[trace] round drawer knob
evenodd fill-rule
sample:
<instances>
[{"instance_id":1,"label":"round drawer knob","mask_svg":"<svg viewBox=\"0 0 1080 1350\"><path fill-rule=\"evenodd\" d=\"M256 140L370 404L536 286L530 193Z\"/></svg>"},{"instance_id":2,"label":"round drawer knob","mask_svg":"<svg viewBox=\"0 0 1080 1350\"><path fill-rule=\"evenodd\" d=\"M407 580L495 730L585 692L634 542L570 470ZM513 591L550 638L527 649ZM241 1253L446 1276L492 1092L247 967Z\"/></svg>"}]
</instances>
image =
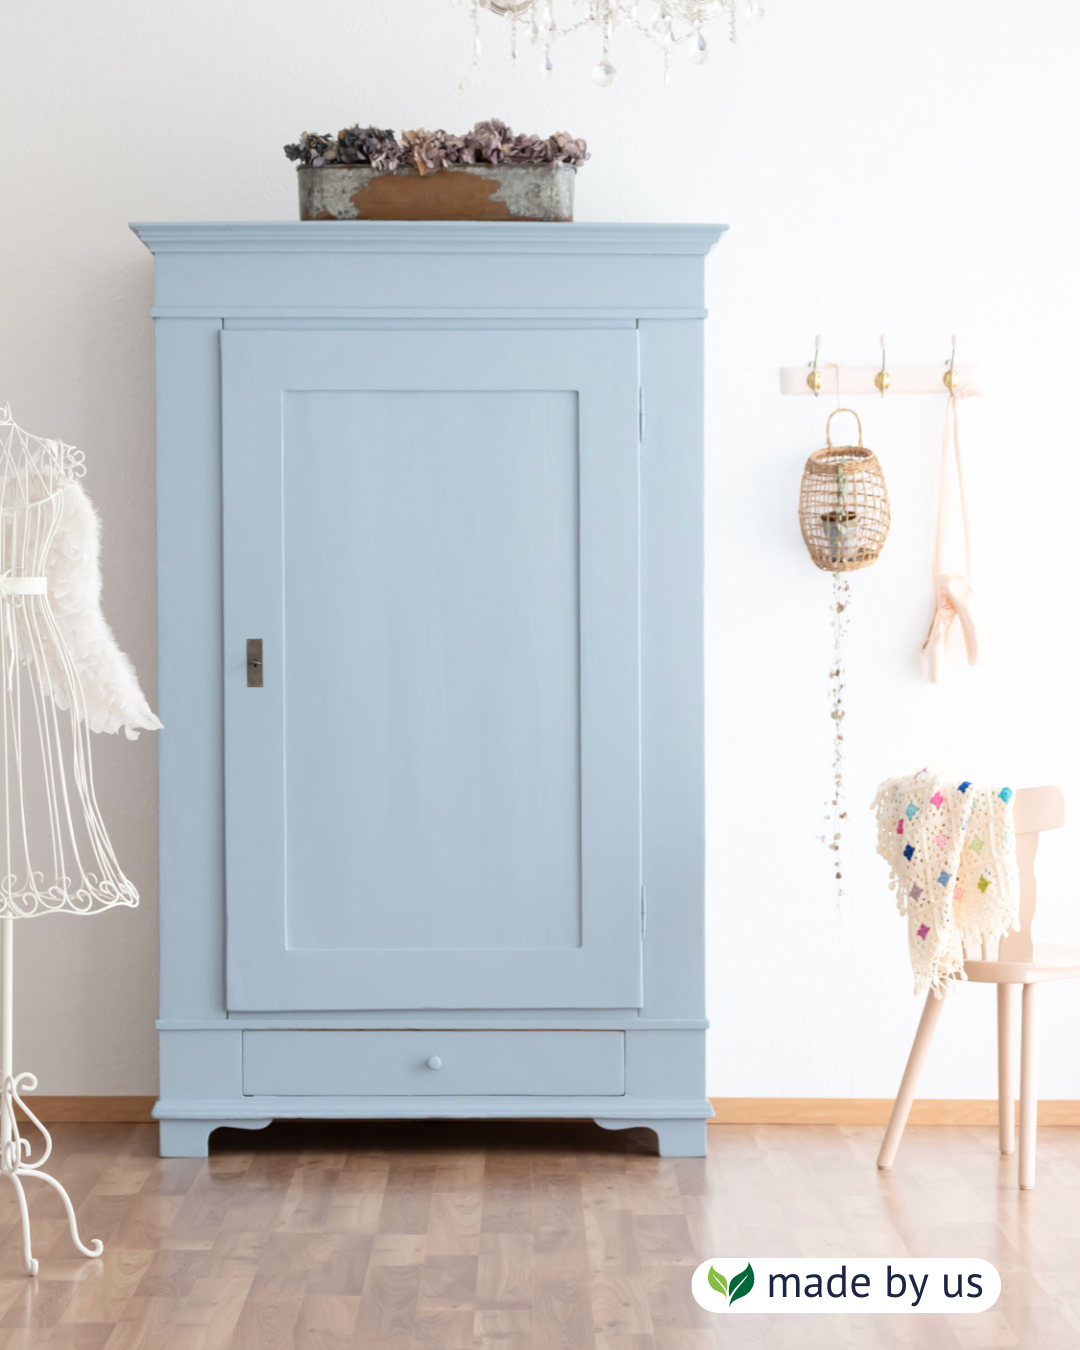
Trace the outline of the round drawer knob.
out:
<instances>
[{"instance_id":1,"label":"round drawer knob","mask_svg":"<svg viewBox=\"0 0 1080 1350\"><path fill-rule=\"evenodd\" d=\"M428 1069L435 1071L441 1069L442 1065L442 1059L437 1055L433 1055L426 1061Z\"/></svg>"}]
</instances>

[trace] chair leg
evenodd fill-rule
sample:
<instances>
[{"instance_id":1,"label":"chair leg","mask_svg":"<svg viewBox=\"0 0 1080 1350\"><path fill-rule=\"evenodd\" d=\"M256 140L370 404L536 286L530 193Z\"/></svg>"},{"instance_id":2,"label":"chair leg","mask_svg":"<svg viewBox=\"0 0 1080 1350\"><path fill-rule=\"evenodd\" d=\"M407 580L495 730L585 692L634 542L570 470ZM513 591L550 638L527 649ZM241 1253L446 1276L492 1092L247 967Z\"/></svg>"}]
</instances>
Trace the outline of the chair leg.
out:
<instances>
[{"instance_id":1,"label":"chair leg","mask_svg":"<svg viewBox=\"0 0 1080 1350\"><path fill-rule=\"evenodd\" d=\"M1037 1077L1038 1005L1039 985L1033 983L1023 985L1022 1005L1019 1147L1019 1187L1027 1191L1033 1188L1035 1179L1038 1094Z\"/></svg>"},{"instance_id":2,"label":"chair leg","mask_svg":"<svg viewBox=\"0 0 1080 1350\"><path fill-rule=\"evenodd\" d=\"M999 1149L1002 1155L1012 1155L1015 1147L1015 1111L1014 1100L1015 1062L1014 1007L1013 986L1000 983L997 987L998 1100Z\"/></svg>"},{"instance_id":3,"label":"chair leg","mask_svg":"<svg viewBox=\"0 0 1080 1350\"><path fill-rule=\"evenodd\" d=\"M931 990L928 995L886 1131L876 1165L883 1170L891 1167L896 1155L935 1030L944 1005L944 998L937 998Z\"/></svg>"}]
</instances>

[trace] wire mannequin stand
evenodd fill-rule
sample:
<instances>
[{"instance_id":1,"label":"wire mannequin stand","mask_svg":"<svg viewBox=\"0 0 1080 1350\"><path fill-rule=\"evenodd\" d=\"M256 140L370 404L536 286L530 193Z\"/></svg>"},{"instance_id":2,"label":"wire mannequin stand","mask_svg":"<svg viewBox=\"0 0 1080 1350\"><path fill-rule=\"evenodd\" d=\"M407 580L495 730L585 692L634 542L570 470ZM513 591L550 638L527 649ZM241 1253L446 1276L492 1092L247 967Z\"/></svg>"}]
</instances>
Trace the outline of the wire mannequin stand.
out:
<instances>
[{"instance_id":1,"label":"wire mannequin stand","mask_svg":"<svg viewBox=\"0 0 1080 1350\"><path fill-rule=\"evenodd\" d=\"M24 1185L24 1179L35 1178L47 1184L59 1194L64 1207L73 1244L85 1257L94 1258L103 1254L103 1242L93 1238L88 1246L81 1240L73 1204L65 1188L55 1177L41 1170L53 1150L50 1134L21 1098L20 1090L35 1091L37 1079L32 1073L13 1074L13 976L14 920L7 916L0 923L2 990L0 997L0 1076L3 1086L0 1101L0 1169L15 1189L21 1222L24 1261L29 1276L38 1274L39 1262L33 1255L29 1211ZM16 1107L22 1110L42 1136L42 1152L36 1160L31 1160L32 1145L20 1133Z\"/></svg>"}]
</instances>

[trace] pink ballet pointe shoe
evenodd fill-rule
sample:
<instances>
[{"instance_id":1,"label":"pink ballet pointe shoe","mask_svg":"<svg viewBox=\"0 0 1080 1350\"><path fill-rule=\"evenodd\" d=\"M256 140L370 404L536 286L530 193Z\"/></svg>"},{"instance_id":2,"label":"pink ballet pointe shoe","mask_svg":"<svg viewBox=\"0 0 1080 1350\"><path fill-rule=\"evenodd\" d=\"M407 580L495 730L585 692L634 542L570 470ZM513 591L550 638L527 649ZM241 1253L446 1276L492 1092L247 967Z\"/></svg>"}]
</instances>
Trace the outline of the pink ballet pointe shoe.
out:
<instances>
[{"instance_id":1,"label":"pink ballet pointe shoe","mask_svg":"<svg viewBox=\"0 0 1080 1350\"><path fill-rule=\"evenodd\" d=\"M935 610L927 637L922 647L922 658L924 674L932 683L939 683L943 681L948 634L956 614L947 598Z\"/></svg>"},{"instance_id":2,"label":"pink ballet pointe shoe","mask_svg":"<svg viewBox=\"0 0 1080 1350\"><path fill-rule=\"evenodd\" d=\"M964 634L968 660L971 665L981 665L985 656L985 633L978 616L978 609L968 577L971 571L970 536L961 462L957 408L962 399L978 395L978 391L968 386L956 387L948 381L950 393L947 403L943 435L933 560L935 608L929 632L922 648L923 666L926 677L938 684L943 680L948 634L953 620L959 617ZM942 567L947 529L948 463L951 438L963 524L966 566L964 573L944 572Z\"/></svg>"},{"instance_id":3,"label":"pink ballet pointe shoe","mask_svg":"<svg viewBox=\"0 0 1080 1350\"><path fill-rule=\"evenodd\" d=\"M940 580L941 588L959 618L963 632L969 664L977 666L982 664L985 658L985 633L978 617L978 607L970 584L966 577L957 573L945 573Z\"/></svg>"}]
</instances>

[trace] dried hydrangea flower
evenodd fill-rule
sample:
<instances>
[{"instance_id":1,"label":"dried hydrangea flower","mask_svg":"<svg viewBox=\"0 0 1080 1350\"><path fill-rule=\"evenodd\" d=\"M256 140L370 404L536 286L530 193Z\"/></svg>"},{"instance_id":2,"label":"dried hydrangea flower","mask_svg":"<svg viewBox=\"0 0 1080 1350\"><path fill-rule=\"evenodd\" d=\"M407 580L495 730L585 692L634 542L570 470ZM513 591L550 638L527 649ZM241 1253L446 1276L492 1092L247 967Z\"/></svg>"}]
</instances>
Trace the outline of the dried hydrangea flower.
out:
<instances>
[{"instance_id":1,"label":"dried hydrangea flower","mask_svg":"<svg viewBox=\"0 0 1080 1350\"><path fill-rule=\"evenodd\" d=\"M558 132L546 138L530 134L515 135L506 124L495 118L475 123L473 129L461 136L421 128L403 133L400 142L392 131L357 125L341 130L336 138L303 132L299 143L283 147L288 158L317 167L332 163L368 165L383 173L414 166L423 176L451 165L546 164L582 165L590 157L584 140L572 138L567 132Z\"/></svg>"},{"instance_id":2,"label":"dried hydrangea flower","mask_svg":"<svg viewBox=\"0 0 1080 1350\"><path fill-rule=\"evenodd\" d=\"M497 164L507 158L513 146L514 137L508 126L496 118L476 123L472 131L465 135L464 140L466 157L464 162Z\"/></svg>"},{"instance_id":3,"label":"dried hydrangea flower","mask_svg":"<svg viewBox=\"0 0 1080 1350\"><path fill-rule=\"evenodd\" d=\"M395 171L406 158L405 149L397 140L393 131L355 125L338 132L338 140L342 147L341 162L368 164L380 171Z\"/></svg>"},{"instance_id":4,"label":"dried hydrangea flower","mask_svg":"<svg viewBox=\"0 0 1080 1350\"><path fill-rule=\"evenodd\" d=\"M301 135L299 143L285 146L284 151L290 160L300 160L305 164L313 164L326 162L327 152L336 145L334 138L304 131ZM337 158L335 151L331 158Z\"/></svg>"},{"instance_id":5,"label":"dried hydrangea flower","mask_svg":"<svg viewBox=\"0 0 1080 1350\"><path fill-rule=\"evenodd\" d=\"M402 141L409 158L422 176L439 170L447 164L446 151L446 132L440 131L430 132L422 128L402 133Z\"/></svg>"},{"instance_id":6,"label":"dried hydrangea flower","mask_svg":"<svg viewBox=\"0 0 1080 1350\"><path fill-rule=\"evenodd\" d=\"M548 138L544 144L545 148L544 158L547 162L558 163L566 163L576 165L583 163L590 158L585 140L572 138L567 132L558 132Z\"/></svg>"}]
</instances>

